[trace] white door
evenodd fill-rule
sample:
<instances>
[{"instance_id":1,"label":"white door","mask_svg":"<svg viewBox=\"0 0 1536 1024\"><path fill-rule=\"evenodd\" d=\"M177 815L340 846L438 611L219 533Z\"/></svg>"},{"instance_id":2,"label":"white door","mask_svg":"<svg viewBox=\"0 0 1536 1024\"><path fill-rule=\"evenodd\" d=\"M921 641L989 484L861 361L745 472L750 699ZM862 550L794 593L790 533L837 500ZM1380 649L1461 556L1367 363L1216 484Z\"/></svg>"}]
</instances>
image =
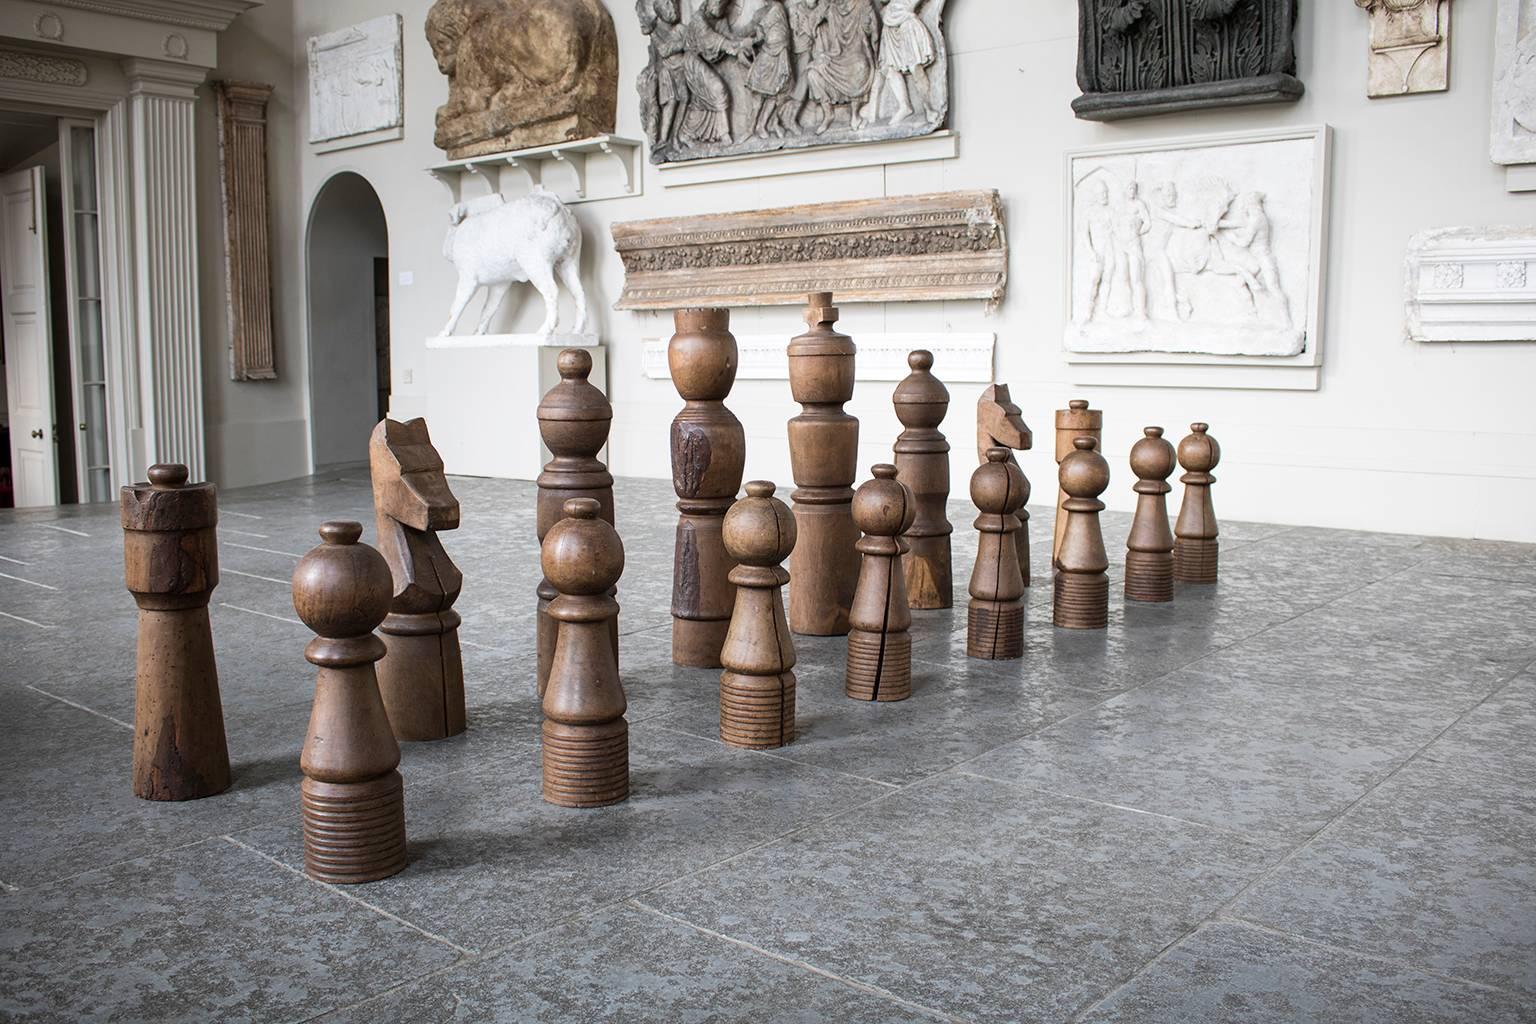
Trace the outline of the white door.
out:
<instances>
[{"instance_id":1,"label":"white door","mask_svg":"<svg viewBox=\"0 0 1536 1024\"><path fill-rule=\"evenodd\" d=\"M35 167L0 177L0 310L3 314L6 376L15 503L18 507L56 504L58 500L57 466L54 439L53 375L43 169Z\"/></svg>"}]
</instances>

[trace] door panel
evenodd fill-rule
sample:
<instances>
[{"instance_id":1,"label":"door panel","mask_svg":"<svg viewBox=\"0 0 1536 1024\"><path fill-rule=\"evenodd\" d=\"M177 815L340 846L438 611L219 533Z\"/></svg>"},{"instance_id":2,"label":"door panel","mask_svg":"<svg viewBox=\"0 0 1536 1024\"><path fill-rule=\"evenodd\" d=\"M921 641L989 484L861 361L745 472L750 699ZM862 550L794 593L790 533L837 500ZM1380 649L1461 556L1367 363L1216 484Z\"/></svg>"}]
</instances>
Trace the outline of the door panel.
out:
<instances>
[{"instance_id":1,"label":"door panel","mask_svg":"<svg viewBox=\"0 0 1536 1024\"><path fill-rule=\"evenodd\" d=\"M58 500L57 462L55 453L52 354L43 169L35 167L0 177L0 310L4 318L7 384L15 500L17 507L55 504Z\"/></svg>"}]
</instances>

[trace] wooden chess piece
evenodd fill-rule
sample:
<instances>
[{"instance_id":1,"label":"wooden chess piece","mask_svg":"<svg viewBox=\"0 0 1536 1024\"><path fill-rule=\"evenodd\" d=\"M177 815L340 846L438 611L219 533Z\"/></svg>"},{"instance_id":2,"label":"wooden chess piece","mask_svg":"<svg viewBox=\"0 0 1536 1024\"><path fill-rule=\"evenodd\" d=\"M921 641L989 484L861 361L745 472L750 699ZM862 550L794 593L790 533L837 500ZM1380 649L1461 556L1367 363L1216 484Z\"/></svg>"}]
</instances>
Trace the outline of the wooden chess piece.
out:
<instances>
[{"instance_id":1,"label":"wooden chess piece","mask_svg":"<svg viewBox=\"0 0 1536 1024\"><path fill-rule=\"evenodd\" d=\"M729 576L736 589L735 607L721 658L724 668L720 682L720 737L726 744L763 750L788 744L795 736L795 650L782 599L782 588L791 576L781 565L796 545L796 524L790 509L774 496L775 484L764 480L746 483L746 497L736 502L725 516L722 534L728 554L738 563Z\"/></svg>"},{"instance_id":2,"label":"wooden chess piece","mask_svg":"<svg viewBox=\"0 0 1536 1024\"><path fill-rule=\"evenodd\" d=\"M739 351L729 328L729 309L685 309L674 312L676 332L667 346L671 378L685 404L672 423L671 462L679 512L674 557L672 658L676 665L720 668L720 653L729 625L735 595L727 577L733 566L721 538L722 520L740 488L745 458L745 436L741 422L723 405L736 377Z\"/></svg>"},{"instance_id":3,"label":"wooden chess piece","mask_svg":"<svg viewBox=\"0 0 1536 1024\"><path fill-rule=\"evenodd\" d=\"M1054 583L1053 621L1056 626L1074 629L1097 629L1106 627L1108 618L1108 562L1098 516L1105 506L1098 498L1109 485L1109 465L1097 451L1097 440L1089 435L1074 438L1074 450L1062 459L1059 471L1060 485L1067 498L1063 508L1066 519Z\"/></svg>"},{"instance_id":4,"label":"wooden chess piece","mask_svg":"<svg viewBox=\"0 0 1536 1024\"><path fill-rule=\"evenodd\" d=\"M855 547L863 555L850 614L845 689L850 698L868 701L899 701L911 696L911 643L908 631L911 623L901 558L908 546L900 539L915 519L915 499L906 485L898 480L895 465L881 464L872 467L873 478L858 488L852 502L853 521L864 534Z\"/></svg>"},{"instance_id":5,"label":"wooden chess piece","mask_svg":"<svg viewBox=\"0 0 1536 1024\"><path fill-rule=\"evenodd\" d=\"M536 530L540 543L563 514L564 501L578 497L592 497L600 503L600 518L613 525L615 518L613 476L597 455L608 441L613 407L602 391L588 382L593 365L591 354L583 349L564 349L558 356L557 367L561 380L544 395L537 410L541 438L553 456L537 478ZM541 699L545 691L556 638L557 626L546 610L557 592L546 578L538 583L537 644L537 692ZM618 617L610 622L609 636L617 659Z\"/></svg>"},{"instance_id":6,"label":"wooden chess piece","mask_svg":"<svg viewBox=\"0 0 1536 1024\"><path fill-rule=\"evenodd\" d=\"M794 583L789 592L788 621L793 632L809 635L843 635L849 632L849 612L859 569L858 532L851 515L852 488L857 472L859 421L842 408L854 393L856 348L851 338L834 330L839 313L829 292L810 293L805 318L809 330L790 341L787 351L791 392L803 411L788 422L790 456L796 488L791 495L799 538L789 566Z\"/></svg>"},{"instance_id":7,"label":"wooden chess piece","mask_svg":"<svg viewBox=\"0 0 1536 1024\"><path fill-rule=\"evenodd\" d=\"M1059 466L1074 449L1075 440L1079 437L1090 437L1102 444L1102 410L1090 410L1088 400L1070 400L1068 409L1055 411L1056 440L1055 459ZM1066 526L1065 503L1068 496L1064 489L1058 492L1052 552L1052 565L1059 568L1060 551Z\"/></svg>"},{"instance_id":8,"label":"wooden chess piece","mask_svg":"<svg viewBox=\"0 0 1536 1024\"><path fill-rule=\"evenodd\" d=\"M419 418L402 423L386 418L377 425L370 438L370 466L375 507L378 549L389 565L394 583L390 611L381 628L387 652L376 668L379 688L395 737L402 740L435 740L462 733L466 727L463 669L458 633L461 617L452 607L462 589L462 575L443 548L437 532L459 528L461 507L447 485L442 459L431 442L425 421Z\"/></svg>"},{"instance_id":9,"label":"wooden chess piece","mask_svg":"<svg viewBox=\"0 0 1536 1024\"><path fill-rule=\"evenodd\" d=\"M971 475L970 495L979 513L974 525L980 533L977 557L969 588L971 598L968 609L967 656L991 660L1015 659L1022 656L1024 609L1022 598L1025 591L1016 545L1010 536L1022 528L1018 515L1028 498L1029 484L1007 448L997 446L987 450L987 461Z\"/></svg>"},{"instance_id":10,"label":"wooden chess piece","mask_svg":"<svg viewBox=\"0 0 1536 1024\"><path fill-rule=\"evenodd\" d=\"M1149 426L1144 429L1144 437L1133 445L1130 455L1131 469L1138 479L1133 489L1138 495L1136 510L1128 537L1124 576L1124 591L1126 599L1147 602L1165 602L1173 600L1173 560L1174 538L1169 526L1166 496L1172 489L1167 480L1176 465L1174 448L1163 436L1163 427Z\"/></svg>"},{"instance_id":11,"label":"wooden chess piece","mask_svg":"<svg viewBox=\"0 0 1536 1024\"><path fill-rule=\"evenodd\" d=\"M389 612L394 585L390 566L378 552L359 541L363 529L358 522L331 521L319 528L323 543L302 557L293 575L293 604L301 620L318 635L305 648L305 658L318 667L315 695L300 762L302 773L301 798L306 874L319 881L341 884L370 882L399 873L407 862L403 781L397 769L401 755L378 685L374 664L386 654L385 642L374 632Z\"/></svg>"},{"instance_id":12,"label":"wooden chess piece","mask_svg":"<svg viewBox=\"0 0 1536 1024\"><path fill-rule=\"evenodd\" d=\"M903 560L909 607L916 609L941 609L953 606L951 543L952 525L947 518L946 509L950 488L949 442L938 428L946 415L950 393L931 372L934 361L931 351L917 349L907 356L911 373L896 386L893 395L894 410L905 428L894 443L894 462L902 479L915 495L916 517L906 536L910 548Z\"/></svg>"},{"instance_id":13,"label":"wooden chess piece","mask_svg":"<svg viewBox=\"0 0 1536 1024\"><path fill-rule=\"evenodd\" d=\"M149 482L123 486L120 493L120 517L124 533L125 582L138 607L135 721L133 755L133 791L136 797L153 800L192 800L221 793L232 784L208 609L211 593L219 583L216 533L217 495L212 483L187 484L188 468L175 464L157 464L148 469Z\"/></svg>"},{"instance_id":14,"label":"wooden chess piece","mask_svg":"<svg viewBox=\"0 0 1536 1024\"><path fill-rule=\"evenodd\" d=\"M609 640L608 623L617 612L617 602L610 595L624 567L624 547L613 527L600 518L601 505L595 498L574 498L564 504L565 517L549 529L541 548L542 571L558 591L548 610L558 625L556 646L543 702L542 749L543 799L565 807L598 807L624 801L629 793L627 705Z\"/></svg>"},{"instance_id":15,"label":"wooden chess piece","mask_svg":"<svg viewBox=\"0 0 1536 1024\"><path fill-rule=\"evenodd\" d=\"M1013 451L1032 449L1032 431L1023 421L1020 408L1011 401L1008 384L993 384L984 389L977 405L978 460L984 465L988 462L987 451L995 446L1009 450L1009 463L1019 465ZM1030 517L1026 506L1021 506L1017 513L1021 527L1014 533L1018 560L1024 586L1028 587L1031 583L1028 523ZM1028 501L1029 483L1025 478L1025 501Z\"/></svg>"},{"instance_id":16,"label":"wooden chess piece","mask_svg":"<svg viewBox=\"0 0 1536 1024\"><path fill-rule=\"evenodd\" d=\"M1186 472L1179 478L1186 487L1174 531L1173 566L1174 578L1179 582L1195 584L1215 584L1218 573L1218 526L1211 495L1211 485L1217 480L1210 472L1220 462L1220 445L1208 433L1208 424L1192 423L1190 433L1178 445L1178 461Z\"/></svg>"}]
</instances>

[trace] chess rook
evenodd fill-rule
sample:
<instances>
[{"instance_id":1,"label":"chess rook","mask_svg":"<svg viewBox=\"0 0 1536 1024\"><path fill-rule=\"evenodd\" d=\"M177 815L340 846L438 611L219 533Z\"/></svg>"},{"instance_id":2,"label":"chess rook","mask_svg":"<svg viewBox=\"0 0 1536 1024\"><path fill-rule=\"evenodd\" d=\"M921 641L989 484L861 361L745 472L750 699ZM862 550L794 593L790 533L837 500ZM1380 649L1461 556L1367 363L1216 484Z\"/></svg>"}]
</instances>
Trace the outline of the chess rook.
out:
<instances>
[{"instance_id":1,"label":"chess rook","mask_svg":"<svg viewBox=\"0 0 1536 1024\"><path fill-rule=\"evenodd\" d=\"M807 635L843 635L849 631L849 613L859 566L859 531L852 522L851 505L857 468L859 421L842 408L854 393L856 348L851 338L833 329L839 315L829 292L811 293L805 315L808 330L791 341L788 347L788 373L793 398L804 410L787 423L792 471L796 486L791 496L799 535L789 568L795 584L790 588L788 618L792 631Z\"/></svg>"},{"instance_id":2,"label":"chess rook","mask_svg":"<svg viewBox=\"0 0 1536 1024\"><path fill-rule=\"evenodd\" d=\"M746 483L746 497L736 502L724 518L723 537L727 552L738 563L728 578L736 587L735 605L721 658L724 668L720 682L720 737L726 744L762 750L791 743L795 734L795 650L782 599L782 588L791 576L781 567L796 545L796 524L790 509L774 496L775 485L764 480Z\"/></svg>"},{"instance_id":3,"label":"chess rook","mask_svg":"<svg viewBox=\"0 0 1536 1024\"><path fill-rule=\"evenodd\" d=\"M672 658L677 665L718 668L735 598L728 577L732 565L721 538L722 519L740 489L745 457L745 435L741 424L724 404L736 377L738 355L736 342L729 330L728 309L686 309L675 311L675 333L667 346L671 378L685 404L672 423L671 462L679 512L674 557Z\"/></svg>"},{"instance_id":4,"label":"chess rook","mask_svg":"<svg viewBox=\"0 0 1536 1024\"><path fill-rule=\"evenodd\" d=\"M1023 421L1020 408L1011 401L1008 384L993 384L984 389L977 404L977 429L978 461L984 465L988 462L987 452L995 446L1008 450L1008 462L1018 465L1014 451L1032 449L1032 431ZM1029 514L1026 507L1021 507L1016 514L1021 527L1014 533L1018 560L1024 587L1031 584L1029 536L1028 532Z\"/></svg>"},{"instance_id":5,"label":"chess rook","mask_svg":"<svg viewBox=\"0 0 1536 1024\"><path fill-rule=\"evenodd\" d=\"M1125 599L1148 602L1165 602L1173 600L1173 558L1174 538L1169 526L1166 498L1172 487L1166 482L1176 465L1174 448L1163 436L1163 427L1149 426L1144 429L1144 435L1131 449L1130 466L1138 481L1133 487L1138 496L1135 513L1128 537L1124 576Z\"/></svg>"},{"instance_id":6,"label":"chess rook","mask_svg":"<svg viewBox=\"0 0 1536 1024\"><path fill-rule=\"evenodd\" d=\"M608 636L609 622L619 609L610 593L624 570L624 548L614 528L600 518L600 504L593 498L575 498L564 503L565 517L548 530L541 549L542 572L558 591L548 610L558 627L556 645L543 701L542 750L543 797L552 804L579 808L604 806L626 800L629 792L627 705Z\"/></svg>"},{"instance_id":7,"label":"chess rook","mask_svg":"<svg viewBox=\"0 0 1536 1024\"><path fill-rule=\"evenodd\" d=\"M217 495L212 483L188 484L186 466L159 463L148 470L149 482L123 486L120 495L126 585L138 607L135 721L133 748L133 791L136 797L153 800L192 800L220 793L229 788L231 778L208 608L212 592L219 582L216 533Z\"/></svg>"},{"instance_id":8,"label":"chess rook","mask_svg":"<svg viewBox=\"0 0 1536 1024\"><path fill-rule=\"evenodd\" d=\"M1098 498L1109 485L1109 466L1097 450L1097 439L1080 435L1074 441L1074 450L1063 459L1059 468L1060 488L1068 496L1063 506L1066 519L1054 583L1053 622L1058 627L1077 629L1099 629L1108 626L1108 562L1098 515L1106 507Z\"/></svg>"},{"instance_id":9,"label":"chess rook","mask_svg":"<svg viewBox=\"0 0 1536 1024\"><path fill-rule=\"evenodd\" d=\"M1211 497L1211 485L1217 480L1210 472L1220 462L1220 446L1208 433L1207 423L1193 423L1189 434L1178 445L1178 461L1186 472L1179 478L1185 486L1183 499L1174 530L1173 566L1174 578L1179 582L1195 584L1215 584L1218 574L1218 526Z\"/></svg>"},{"instance_id":10,"label":"chess rook","mask_svg":"<svg viewBox=\"0 0 1536 1024\"><path fill-rule=\"evenodd\" d=\"M1088 400L1070 400L1068 409L1055 411L1056 444L1055 449L1055 460L1059 466L1068 455L1073 452L1076 439L1080 437L1090 437L1102 444L1102 410L1090 410ZM1068 495L1064 489L1058 492L1052 551L1052 566L1059 570L1060 551L1067 521L1064 511Z\"/></svg>"},{"instance_id":11,"label":"chess rook","mask_svg":"<svg viewBox=\"0 0 1536 1024\"><path fill-rule=\"evenodd\" d=\"M896 386L892 397L896 413L904 428L893 446L894 462L901 478L913 492L916 505L915 520L906 535L910 550L902 557L909 607L919 609L951 608L953 601L951 545L952 524L947 520L946 507L950 489L949 443L939 428L948 410L949 392L931 372L934 361L931 351L917 350L910 353L907 361L912 372Z\"/></svg>"},{"instance_id":12,"label":"chess rook","mask_svg":"<svg viewBox=\"0 0 1536 1024\"><path fill-rule=\"evenodd\" d=\"M319 528L323 543L301 558L292 578L293 604L300 618L317 635L305 648L305 658L318 667L314 701L301 757L301 804L306 874L319 881L338 884L365 883L397 874L407 863L403 781L397 769L401 755L379 688L374 664L386 655L386 644L374 632L389 613L394 585L390 566L376 550L359 542L363 527L355 522L332 521Z\"/></svg>"},{"instance_id":13,"label":"chess rook","mask_svg":"<svg viewBox=\"0 0 1536 1024\"><path fill-rule=\"evenodd\" d=\"M1021 528L1018 514L1027 501L1030 485L1008 449L1000 446L987 450L987 461L973 473L970 484L970 497L980 513L974 523L980 534L976 561L969 588L970 599L967 621L967 656L995 661L1022 657L1024 609L1022 599L1025 589L1016 546L1012 536Z\"/></svg>"},{"instance_id":14,"label":"chess rook","mask_svg":"<svg viewBox=\"0 0 1536 1024\"><path fill-rule=\"evenodd\" d=\"M858 487L852 502L853 521L865 535L855 545L862 558L850 614L845 689L850 698L868 701L899 701L911 696L911 644L909 630L911 619L901 566L906 545L900 538L915 518L915 499L906 485L898 480L895 465L881 464L872 467L873 479Z\"/></svg>"},{"instance_id":15,"label":"chess rook","mask_svg":"<svg viewBox=\"0 0 1536 1024\"><path fill-rule=\"evenodd\" d=\"M583 349L564 349L558 354L557 367L561 380L544 395L536 411L541 437L552 456L537 478L536 531L540 543L563 514L564 501L578 497L591 497L600 503L600 518L613 525L615 512L612 474L597 455L608 441L613 410L605 394L588 381L593 365L591 354ZM546 609L556 595L553 585L542 577L537 587L537 694L543 698L556 640L556 625ZM609 635L617 660L618 622L616 615L610 624Z\"/></svg>"}]
</instances>

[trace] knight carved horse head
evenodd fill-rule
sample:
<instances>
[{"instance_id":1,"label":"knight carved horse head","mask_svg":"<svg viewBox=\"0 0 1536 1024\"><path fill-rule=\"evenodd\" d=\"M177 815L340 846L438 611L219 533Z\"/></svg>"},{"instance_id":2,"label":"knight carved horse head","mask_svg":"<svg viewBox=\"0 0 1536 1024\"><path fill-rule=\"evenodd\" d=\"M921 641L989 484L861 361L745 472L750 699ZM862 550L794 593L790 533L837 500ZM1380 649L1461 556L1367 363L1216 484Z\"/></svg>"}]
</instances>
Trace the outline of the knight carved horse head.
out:
<instances>
[{"instance_id":1,"label":"knight carved horse head","mask_svg":"<svg viewBox=\"0 0 1536 1024\"><path fill-rule=\"evenodd\" d=\"M453 530L460 526L460 505L448 486L441 457L432 445L424 419L418 418L403 422L386 418L377 425L370 438L370 464L375 506L378 514L420 531Z\"/></svg>"},{"instance_id":2,"label":"knight carved horse head","mask_svg":"<svg viewBox=\"0 0 1536 1024\"><path fill-rule=\"evenodd\" d=\"M977 432L978 454L981 462L985 464L987 449L998 446L1016 450L1024 450L1032 448L1032 432L1024 422L1019 406L1012 402L1007 384L993 384L983 391L977 405Z\"/></svg>"}]
</instances>

